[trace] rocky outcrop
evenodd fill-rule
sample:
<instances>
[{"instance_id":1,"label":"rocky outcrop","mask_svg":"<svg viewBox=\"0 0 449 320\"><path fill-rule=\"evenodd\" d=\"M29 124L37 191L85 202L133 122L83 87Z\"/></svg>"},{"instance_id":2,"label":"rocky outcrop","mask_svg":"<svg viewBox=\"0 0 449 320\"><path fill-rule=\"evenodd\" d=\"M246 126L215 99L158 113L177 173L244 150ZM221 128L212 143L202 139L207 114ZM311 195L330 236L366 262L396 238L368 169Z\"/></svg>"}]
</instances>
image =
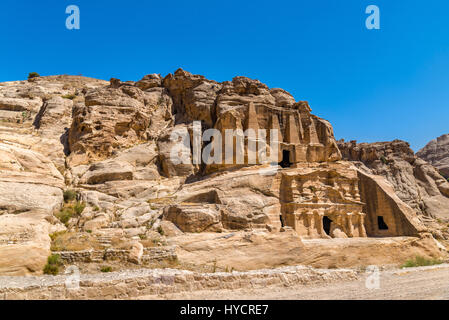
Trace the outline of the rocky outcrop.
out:
<instances>
[{"instance_id":1,"label":"rocky outcrop","mask_svg":"<svg viewBox=\"0 0 449 320\"><path fill-rule=\"evenodd\" d=\"M326 121L311 114L311 110L307 102L303 101L296 102L290 94L280 89L270 89L265 85L256 80L252 80L244 77L235 77L232 82L224 82L216 100L216 122L214 128L220 131L222 136L226 137L226 130L234 130L239 129L244 130L251 129L255 131L262 129L278 131L279 155L279 162L284 161L285 165L289 166L296 163L305 162L311 162L334 161L339 160L341 156L335 141L331 125ZM237 166L233 164L227 165L209 165L206 171L211 172L224 168L228 169ZM245 150L245 164L251 163L248 159L248 146ZM223 163L227 160L223 154Z\"/></svg>"},{"instance_id":2,"label":"rocky outcrop","mask_svg":"<svg viewBox=\"0 0 449 320\"><path fill-rule=\"evenodd\" d=\"M36 152L0 142L0 213L10 213L25 212L37 209L41 209L51 213L60 207L62 202L62 190L64 187L64 181L61 174L49 159Z\"/></svg>"},{"instance_id":3,"label":"rocky outcrop","mask_svg":"<svg viewBox=\"0 0 449 320\"><path fill-rule=\"evenodd\" d=\"M206 127L211 128L215 122L215 105L218 91L222 88L222 84L207 79L203 76L199 75L193 75L179 68L174 74L170 74L162 80L162 86L167 89L173 101L173 113L176 119L176 124L181 123L187 123L195 121L201 121Z\"/></svg>"},{"instance_id":4,"label":"rocky outcrop","mask_svg":"<svg viewBox=\"0 0 449 320\"><path fill-rule=\"evenodd\" d=\"M205 233L185 235L175 237L170 241L178 246L177 254L179 260L188 263L199 265L215 265L216 269L241 270L251 270L265 268L271 268L281 265L295 265L300 264L301 256L305 252L303 244L298 234L291 229L284 232L275 232L271 233L263 230L256 230L244 232L227 233L222 235L218 234Z\"/></svg>"},{"instance_id":5,"label":"rocky outcrop","mask_svg":"<svg viewBox=\"0 0 449 320\"><path fill-rule=\"evenodd\" d=\"M241 269L272 267L316 260L305 254L303 242L318 239L329 241L344 240L351 241L357 238L410 236L415 239L427 239L427 229L409 205L420 208L430 215L441 214L441 199L449 195L449 187L431 167L409 153L401 144L360 152L355 148L340 148L347 160L359 160L360 164L343 160L330 123L312 114L307 101L297 101L285 90L269 87L259 81L243 77L220 83L180 70L165 77L152 73L137 82L112 79L108 82L88 78L64 76L42 77L29 81L0 84L0 223L18 227L5 228L4 244L0 244L0 273L13 274L40 273L49 253L51 232L66 230L57 243L72 242L59 247L96 252L126 252L126 260L137 264L145 262L146 252L153 247L172 245L179 251L179 263L192 264L219 259L222 267L244 265ZM8 264L5 259L15 251L25 256ZM230 148L226 141L226 130L232 131ZM430 254L439 255L438 248L428 245ZM249 151L256 144L259 148L253 159ZM382 175L394 185L392 190ZM64 192L72 198L64 200ZM24 232L31 236L22 239ZM103 258L95 254L95 261Z\"/></svg>"},{"instance_id":6,"label":"rocky outcrop","mask_svg":"<svg viewBox=\"0 0 449 320\"><path fill-rule=\"evenodd\" d=\"M0 275L22 275L41 274L50 254L51 241L49 234L66 229L53 214L61 208L63 201L63 191L66 187L64 176L65 166L65 148L64 135L71 122L71 110L74 100L83 100L81 90L102 85L104 81L78 77L63 77L57 76L36 79L32 82L22 81L2 83L0 89Z\"/></svg>"},{"instance_id":7,"label":"rocky outcrop","mask_svg":"<svg viewBox=\"0 0 449 320\"><path fill-rule=\"evenodd\" d=\"M104 88L88 92L85 98L85 104L81 105L76 105L73 110L73 118L72 125L69 131L68 140L71 154L69 160L72 165L79 164L84 164L90 160L100 160L103 158L111 156L113 151L120 148L127 148L144 141L145 137L146 131L150 123L150 107L145 104L144 95L139 89L131 86L123 86L118 89L112 88Z\"/></svg>"},{"instance_id":8,"label":"rocky outcrop","mask_svg":"<svg viewBox=\"0 0 449 320\"><path fill-rule=\"evenodd\" d=\"M169 177L175 175L189 175L198 171L187 167L182 167L178 170L169 162L170 137L174 131L187 131L191 133L191 126L194 121L202 122L202 132L209 128L216 128L225 136L225 130L246 129L275 129L280 130L279 137L281 162L284 155L290 163L340 160L341 157L334 138L331 125L326 121L311 114L311 109L305 101L296 102L290 94L281 89L270 89L259 81L237 76L231 81L218 83L180 69L162 79L157 75L150 75L135 83L112 79L109 87L93 89L86 92L84 103L76 104L73 110L73 120L68 137L70 153L69 161L73 166L110 157L115 151L129 147L148 139L158 140L165 174ZM215 163L207 166L206 171L210 173L229 166ZM246 159L244 164L250 163Z\"/></svg>"},{"instance_id":9,"label":"rocky outcrop","mask_svg":"<svg viewBox=\"0 0 449 320\"><path fill-rule=\"evenodd\" d=\"M391 142L367 143L362 143L358 144L354 141L349 142L339 141L339 147L342 153L344 159L354 161L360 170L369 174L379 175L384 177L391 183L397 196L415 210L421 214L433 217L445 219L449 219L449 184L443 176L431 165L416 156L410 148L409 144L403 141L396 140Z\"/></svg>"},{"instance_id":10,"label":"rocky outcrop","mask_svg":"<svg viewBox=\"0 0 449 320\"><path fill-rule=\"evenodd\" d=\"M29 275L34 273L41 274L50 253L50 239L49 234L57 230L66 229L52 214L61 207L63 194L64 180L61 174L50 160L37 152L0 142L0 275Z\"/></svg>"},{"instance_id":11,"label":"rocky outcrop","mask_svg":"<svg viewBox=\"0 0 449 320\"><path fill-rule=\"evenodd\" d=\"M438 169L441 175L442 175L447 179L449 179L449 134L445 134L431 141L423 148L416 153L417 156L431 164Z\"/></svg>"},{"instance_id":12,"label":"rocky outcrop","mask_svg":"<svg viewBox=\"0 0 449 320\"><path fill-rule=\"evenodd\" d=\"M6 214L0 215L0 274L13 276L41 274L44 267L47 262L47 258L51 254L50 247L51 242L49 234L66 229L61 225L55 225L50 223L52 220L50 215L44 211L30 211L26 213L16 214Z\"/></svg>"}]
</instances>

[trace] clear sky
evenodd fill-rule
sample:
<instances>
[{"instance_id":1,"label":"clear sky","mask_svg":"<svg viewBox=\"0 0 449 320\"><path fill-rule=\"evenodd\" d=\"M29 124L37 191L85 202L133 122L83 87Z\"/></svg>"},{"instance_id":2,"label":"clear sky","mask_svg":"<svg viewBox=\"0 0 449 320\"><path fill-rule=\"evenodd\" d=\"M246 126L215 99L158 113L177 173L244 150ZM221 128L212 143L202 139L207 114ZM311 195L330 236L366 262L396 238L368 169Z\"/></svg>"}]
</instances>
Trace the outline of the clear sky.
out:
<instances>
[{"instance_id":1,"label":"clear sky","mask_svg":"<svg viewBox=\"0 0 449 320\"><path fill-rule=\"evenodd\" d=\"M290 92L296 99L309 101L314 113L330 121L334 127L336 138L355 139L361 142L387 141L398 138L409 141L415 152L430 140L449 131L449 0L302 0L286 1L244 0L208 1L185 0L159 1L145 0L110 1L100 0L28 0L1 0L0 5L0 81L25 79L28 73L34 71L42 75L65 74L83 75L108 80L112 77L128 80L137 80L149 73L167 74L181 67L186 70L219 81L231 80L234 76L242 75L257 79L272 87L280 87ZM366 7L372 3L381 9L381 30L369 30L365 27ZM81 12L81 30L69 30L65 28L66 8L70 4L78 5Z\"/></svg>"}]
</instances>

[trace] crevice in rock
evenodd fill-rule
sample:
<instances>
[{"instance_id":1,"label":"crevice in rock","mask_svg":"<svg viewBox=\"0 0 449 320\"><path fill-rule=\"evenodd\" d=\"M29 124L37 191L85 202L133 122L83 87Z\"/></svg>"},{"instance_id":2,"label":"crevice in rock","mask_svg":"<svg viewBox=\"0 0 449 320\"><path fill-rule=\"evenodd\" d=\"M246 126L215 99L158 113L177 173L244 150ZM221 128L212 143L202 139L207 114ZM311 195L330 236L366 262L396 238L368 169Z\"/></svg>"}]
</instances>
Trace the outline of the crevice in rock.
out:
<instances>
[{"instance_id":1,"label":"crevice in rock","mask_svg":"<svg viewBox=\"0 0 449 320\"><path fill-rule=\"evenodd\" d=\"M35 129L40 129L41 121L41 120L45 113L48 105L47 101L44 100L42 105L33 122L33 127L34 125Z\"/></svg>"},{"instance_id":2,"label":"crevice in rock","mask_svg":"<svg viewBox=\"0 0 449 320\"><path fill-rule=\"evenodd\" d=\"M69 128L65 128L65 132L61 135L60 140L61 144L64 146L64 150L63 151L65 155L65 156L69 156L71 152L70 149L68 137L69 135Z\"/></svg>"}]
</instances>

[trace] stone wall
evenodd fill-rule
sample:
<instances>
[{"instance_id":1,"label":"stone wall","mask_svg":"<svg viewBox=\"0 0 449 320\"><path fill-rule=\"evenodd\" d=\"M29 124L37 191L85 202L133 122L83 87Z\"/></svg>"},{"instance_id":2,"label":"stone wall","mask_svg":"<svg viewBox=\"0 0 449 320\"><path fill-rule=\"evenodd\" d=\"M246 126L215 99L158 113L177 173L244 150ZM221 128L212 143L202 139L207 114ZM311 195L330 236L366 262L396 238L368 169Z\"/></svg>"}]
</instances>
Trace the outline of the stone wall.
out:
<instances>
[{"instance_id":1,"label":"stone wall","mask_svg":"<svg viewBox=\"0 0 449 320\"><path fill-rule=\"evenodd\" d=\"M52 253L60 256L61 260L65 265L69 265L75 263L102 262L100 261L120 261L125 262L129 260L130 250L123 250L110 248L103 251L101 250L92 250L94 249L79 251L66 251L54 252ZM142 263L149 263L155 261L170 260L174 260L177 258L174 246L165 246L163 247L144 248L144 252L142 258Z\"/></svg>"},{"instance_id":2,"label":"stone wall","mask_svg":"<svg viewBox=\"0 0 449 320\"><path fill-rule=\"evenodd\" d=\"M29 300L52 299L58 300L71 299L131 299L141 296L193 291L248 288L264 288L277 285L288 286L294 286L312 284L325 284L338 281L354 280L358 278L357 272L352 270L323 270L300 266L261 270L246 272L218 273L196 273L188 271L168 269L145 269L96 275L81 275L78 289L69 289L65 287L66 276L18 277L0 277L0 300Z\"/></svg>"},{"instance_id":3,"label":"stone wall","mask_svg":"<svg viewBox=\"0 0 449 320\"><path fill-rule=\"evenodd\" d=\"M94 250L84 250L82 251L65 251L53 252L53 254L58 255L59 255L62 262L62 263L67 264L72 264L78 262L91 262L93 258L94 254Z\"/></svg>"}]
</instances>

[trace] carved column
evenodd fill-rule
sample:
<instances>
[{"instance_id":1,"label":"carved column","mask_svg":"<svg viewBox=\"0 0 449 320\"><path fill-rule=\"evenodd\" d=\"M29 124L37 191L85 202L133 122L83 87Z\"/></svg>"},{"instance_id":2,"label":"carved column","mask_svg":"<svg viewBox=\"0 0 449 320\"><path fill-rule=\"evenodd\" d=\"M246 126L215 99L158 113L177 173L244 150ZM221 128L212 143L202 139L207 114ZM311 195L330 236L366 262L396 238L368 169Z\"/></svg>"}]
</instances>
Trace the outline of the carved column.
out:
<instances>
[{"instance_id":1,"label":"carved column","mask_svg":"<svg viewBox=\"0 0 449 320\"><path fill-rule=\"evenodd\" d=\"M348 231L347 233L348 237L353 237L354 235L354 228L352 218L353 218L353 214L354 213L350 212L346 214L347 224Z\"/></svg>"},{"instance_id":2,"label":"carved column","mask_svg":"<svg viewBox=\"0 0 449 320\"><path fill-rule=\"evenodd\" d=\"M313 230L313 222L312 224L313 216L313 212L309 212L305 213L305 218L307 222L307 226L308 236L312 238L313 238L314 235Z\"/></svg>"},{"instance_id":3,"label":"carved column","mask_svg":"<svg viewBox=\"0 0 449 320\"><path fill-rule=\"evenodd\" d=\"M359 214L359 236L362 237L367 237L367 236L364 224L364 218L366 214L362 212L360 213Z\"/></svg>"},{"instance_id":4,"label":"carved column","mask_svg":"<svg viewBox=\"0 0 449 320\"><path fill-rule=\"evenodd\" d=\"M324 212L320 211L316 213L316 219L317 223L316 226L318 233L319 234L321 238L328 238L328 237L324 230L323 223Z\"/></svg>"}]
</instances>

